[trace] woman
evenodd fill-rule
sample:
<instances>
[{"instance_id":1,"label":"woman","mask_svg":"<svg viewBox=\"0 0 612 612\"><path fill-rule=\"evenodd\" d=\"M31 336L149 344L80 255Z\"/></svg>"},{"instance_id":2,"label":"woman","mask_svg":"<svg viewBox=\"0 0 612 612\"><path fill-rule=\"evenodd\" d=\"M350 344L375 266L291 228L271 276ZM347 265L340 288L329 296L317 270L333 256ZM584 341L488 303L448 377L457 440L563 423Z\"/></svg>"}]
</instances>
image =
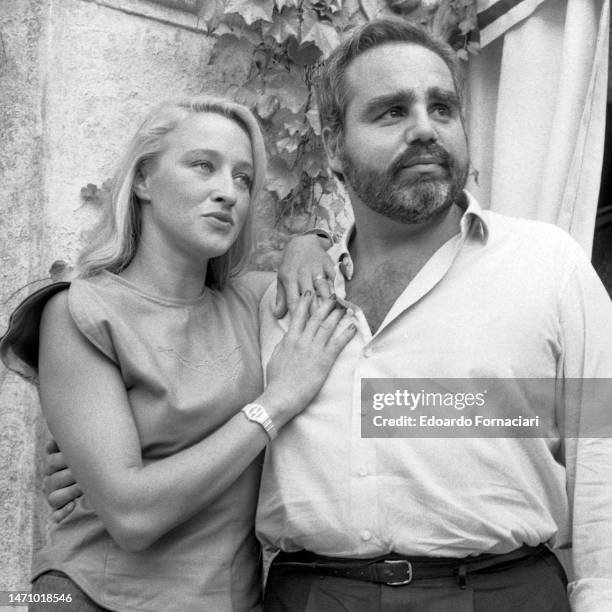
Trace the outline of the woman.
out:
<instances>
[{"instance_id":1,"label":"woman","mask_svg":"<svg viewBox=\"0 0 612 612\"><path fill-rule=\"evenodd\" d=\"M259 605L259 549L252 530L259 475L257 458L276 431L304 409L322 385L337 355L355 332L331 298L312 308L309 293L301 298L285 338L277 348L267 371L268 388L262 392L257 323L258 302L271 277L260 274L238 275L248 253L253 204L264 182L265 160L262 135L252 114L240 105L214 98L200 98L165 104L153 111L134 137L115 180L111 216L79 260L79 278L45 304L40 326L39 373L41 405L49 427L84 492L72 514L53 528L49 544L34 561L34 594L84 591L83 610L252 610ZM4 341L3 354L20 341L12 331ZM63 609L57 600L48 609Z\"/></svg>"}]
</instances>

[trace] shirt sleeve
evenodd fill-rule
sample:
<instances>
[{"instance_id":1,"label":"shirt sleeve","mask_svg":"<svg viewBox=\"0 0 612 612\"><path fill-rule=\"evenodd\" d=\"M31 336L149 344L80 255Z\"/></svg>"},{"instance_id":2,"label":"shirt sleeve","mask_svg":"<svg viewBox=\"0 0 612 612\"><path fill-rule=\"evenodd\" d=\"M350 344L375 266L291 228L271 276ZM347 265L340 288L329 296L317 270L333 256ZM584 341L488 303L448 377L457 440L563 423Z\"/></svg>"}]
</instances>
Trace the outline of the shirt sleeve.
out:
<instances>
[{"instance_id":1,"label":"shirt sleeve","mask_svg":"<svg viewBox=\"0 0 612 612\"><path fill-rule=\"evenodd\" d=\"M83 336L114 363L118 363L118 358L114 346L113 337L112 314L105 299L104 292L94 284L81 280L76 280L71 285L68 298L69 311L73 321Z\"/></svg>"},{"instance_id":2,"label":"shirt sleeve","mask_svg":"<svg viewBox=\"0 0 612 612\"><path fill-rule=\"evenodd\" d=\"M580 247L572 242L567 247L563 263L567 265L568 274L560 299L559 321L562 346L562 375L566 382L566 461L568 494L572 513L572 540L574 577L568 588L572 609L576 612L602 612L612 610L612 430L612 394L610 390L612 378L612 301Z\"/></svg>"}]
</instances>

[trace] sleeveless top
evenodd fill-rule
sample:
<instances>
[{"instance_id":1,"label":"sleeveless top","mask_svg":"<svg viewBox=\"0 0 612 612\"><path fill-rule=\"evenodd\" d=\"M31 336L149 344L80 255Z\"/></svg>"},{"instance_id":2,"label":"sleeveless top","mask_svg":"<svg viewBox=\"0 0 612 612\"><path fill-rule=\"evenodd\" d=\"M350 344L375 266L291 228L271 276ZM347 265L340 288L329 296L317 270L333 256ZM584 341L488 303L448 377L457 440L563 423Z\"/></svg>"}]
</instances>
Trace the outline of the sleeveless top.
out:
<instances>
[{"instance_id":1,"label":"sleeveless top","mask_svg":"<svg viewBox=\"0 0 612 612\"><path fill-rule=\"evenodd\" d=\"M207 287L203 295L193 300L170 300L145 293L121 277L104 272L96 277L71 282L68 299L70 314L82 335L117 365L123 378L140 438L144 462L164 458L194 444L215 431L261 392L263 383L260 360L257 313L260 296L243 279L231 280L221 292ZM253 532L261 462L256 460L217 500L169 532L143 552L125 552L111 538L85 496L78 500L76 509L60 523L53 526L49 544L34 557L34 578L48 570L63 571L99 605L117 611L244 611L258 609L260 598L259 547Z\"/></svg>"}]
</instances>

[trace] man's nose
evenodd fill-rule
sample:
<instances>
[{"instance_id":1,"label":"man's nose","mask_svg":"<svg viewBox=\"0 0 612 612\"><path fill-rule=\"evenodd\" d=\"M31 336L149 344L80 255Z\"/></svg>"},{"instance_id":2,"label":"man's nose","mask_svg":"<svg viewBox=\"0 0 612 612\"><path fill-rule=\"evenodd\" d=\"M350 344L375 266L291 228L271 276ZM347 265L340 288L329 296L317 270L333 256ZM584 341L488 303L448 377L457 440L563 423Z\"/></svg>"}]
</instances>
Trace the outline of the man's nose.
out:
<instances>
[{"instance_id":1,"label":"man's nose","mask_svg":"<svg viewBox=\"0 0 612 612\"><path fill-rule=\"evenodd\" d=\"M436 141L438 136L430 115L426 108L414 108L409 119L409 123L406 128L405 138L408 143L417 142L427 142Z\"/></svg>"}]
</instances>

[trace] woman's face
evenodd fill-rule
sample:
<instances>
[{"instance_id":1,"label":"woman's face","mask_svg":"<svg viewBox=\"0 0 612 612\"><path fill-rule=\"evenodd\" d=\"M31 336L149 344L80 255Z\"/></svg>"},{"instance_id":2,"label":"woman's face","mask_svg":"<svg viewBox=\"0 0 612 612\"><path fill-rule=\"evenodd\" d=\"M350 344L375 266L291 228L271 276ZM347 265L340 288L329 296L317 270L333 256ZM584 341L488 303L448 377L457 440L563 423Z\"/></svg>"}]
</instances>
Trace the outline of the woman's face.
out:
<instances>
[{"instance_id":1,"label":"woman's face","mask_svg":"<svg viewBox=\"0 0 612 612\"><path fill-rule=\"evenodd\" d=\"M249 136L236 122L216 113L209 112L190 115L179 123L175 129L166 136L166 149L146 167L135 183L135 191L143 203L143 240L153 237L174 250L200 262L226 253L237 237L244 224L250 202L250 189L254 174L252 151Z\"/></svg>"}]
</instances>

